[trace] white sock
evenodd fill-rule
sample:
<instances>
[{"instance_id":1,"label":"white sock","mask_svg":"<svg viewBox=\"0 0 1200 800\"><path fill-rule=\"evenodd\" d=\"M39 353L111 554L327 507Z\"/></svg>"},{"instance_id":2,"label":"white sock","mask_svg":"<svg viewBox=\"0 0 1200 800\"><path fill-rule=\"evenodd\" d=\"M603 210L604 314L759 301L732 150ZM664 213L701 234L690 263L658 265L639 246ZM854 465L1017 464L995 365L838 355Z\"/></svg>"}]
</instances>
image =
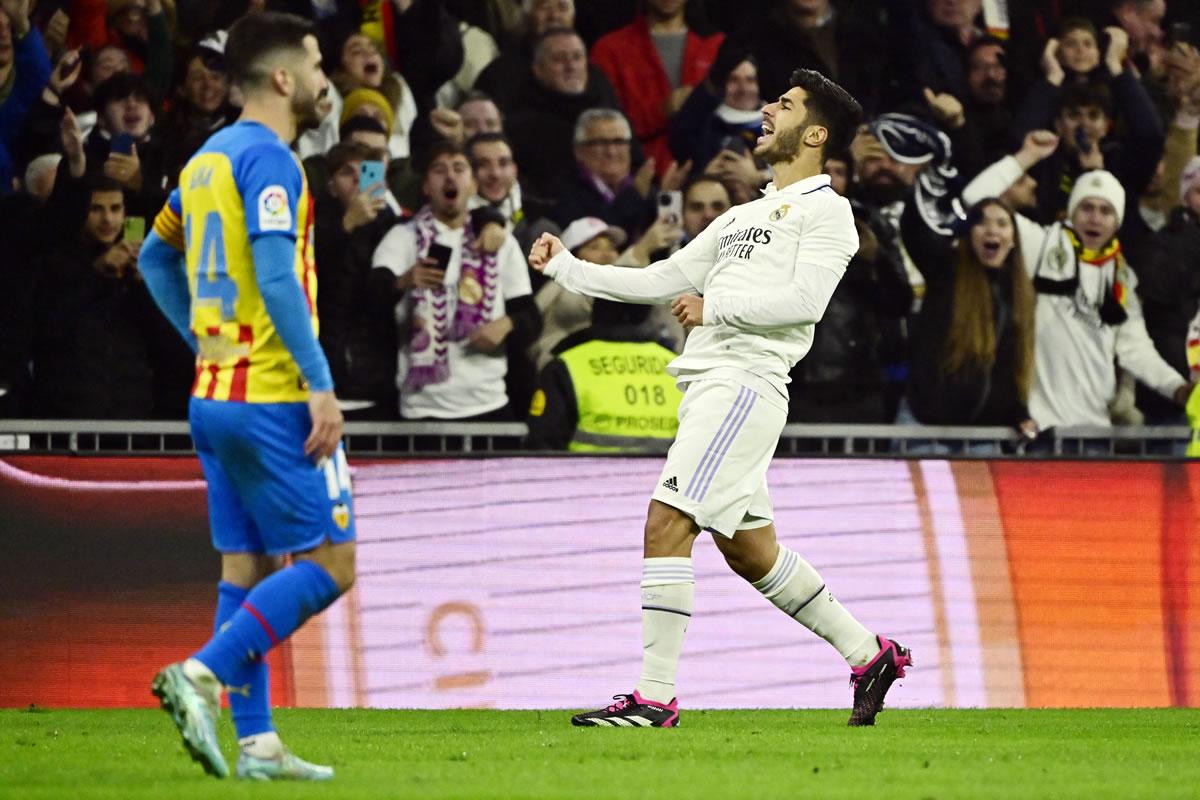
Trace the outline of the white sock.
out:
<instances>
[{"instance_id":1,"label":"white sock","mask_svg":"<svg viewBox=\"0 0 1200 800\"><path fill-rule=\"evenodd\" d=\"M643 661L641 676L636 688L640 696L654 702L669 704L675 697L675 678L684 636L693 609L694 595L694 571L691 557L644 558L642 583Z\"/></svg>"},{"instance_id":2,"label":"white sock","mask_svg":"<svg viewBox=\"0 0 1200 800\"><path fill-rule=\"evenodd\" d=\"M264 759L273 759L282 754L283 746L279 735L273 730L239 739L239 746L242 752L254 757Z\"/></svg>"},{"instance_id":3,"label":"white sock","mask_svg":"<svg viewBox=\"0 0 1200 800\"><path fill-rule=\"evenodd\" d=\"M814 568L793 551L781 545L776 562L766 576L751 584L776 606L835 647L853 668L865 664L880 650L875 636L855 619L826 588L824 582Z\"/></svg>"}]
</instances>

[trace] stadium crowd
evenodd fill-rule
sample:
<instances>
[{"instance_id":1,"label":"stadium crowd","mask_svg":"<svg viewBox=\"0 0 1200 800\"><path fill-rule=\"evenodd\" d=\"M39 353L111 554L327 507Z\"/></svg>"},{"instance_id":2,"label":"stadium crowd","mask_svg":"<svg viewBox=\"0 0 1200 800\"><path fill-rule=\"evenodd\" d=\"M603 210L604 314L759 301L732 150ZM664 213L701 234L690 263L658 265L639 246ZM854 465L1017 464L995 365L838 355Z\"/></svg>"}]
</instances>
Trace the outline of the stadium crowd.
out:
<instances>
[{"instance_id":1,"label":"stadium crowd","mask_svg":"<svg viewBox=\"0 0 1200 800\"><path fill-rule=\"evenodd\" d=\"M527 420L534 446L595 450L672 437L679 396L661 369L687 337L666 308L620 306L569 293L530 270L524 256L542 231L557 233L572 252L596 263L642 268L685 244L730 207L757 196L771 175L753 156L764 101L785 92L793 68L814 68L844 85L868 114L852 148L826 161L835 189L852 200L861 245L816 331L813 349L792 371L790 422L1008 425L1031 437L1049 426L1185 422L1184 405L1200 363L1200 4L1180 0L272 0L0 0L0 417L182 420L193 376L193 356L152 304L137 270L138 246L188 159L213 132L237 119L239 98L222 67L225 32L238 16L268 7L314 20L330 82L325 121L295 142L313 200L312 235L298 246L316 248L320 334L348 419Z\"/></svg>"}]
</instances>

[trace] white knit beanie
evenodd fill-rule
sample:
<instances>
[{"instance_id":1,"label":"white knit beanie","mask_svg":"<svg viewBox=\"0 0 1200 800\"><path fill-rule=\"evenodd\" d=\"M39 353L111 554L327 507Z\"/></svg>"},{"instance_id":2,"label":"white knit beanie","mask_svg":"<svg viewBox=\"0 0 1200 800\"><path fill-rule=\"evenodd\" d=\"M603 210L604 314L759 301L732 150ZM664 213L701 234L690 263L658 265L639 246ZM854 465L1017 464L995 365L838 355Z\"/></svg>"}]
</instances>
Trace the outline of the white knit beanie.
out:
<instances>
[{"instance_id":1,"label":"white knit beanie","mask_svg":"<svg viewBox=\"0 0 1200 800\"><path fill-rule=\"evenodd\" d=\"M1067 213L1070 220L1081 201L1088 198L1098 198L1109 202L1115 209L1118 225L1122 222L1125 210L1126 196L1125 190L1119 182L1110 172L1103 170L1094 170L1080 175L1076 180L1068 202Z\"/></svg>"}]
</instances>

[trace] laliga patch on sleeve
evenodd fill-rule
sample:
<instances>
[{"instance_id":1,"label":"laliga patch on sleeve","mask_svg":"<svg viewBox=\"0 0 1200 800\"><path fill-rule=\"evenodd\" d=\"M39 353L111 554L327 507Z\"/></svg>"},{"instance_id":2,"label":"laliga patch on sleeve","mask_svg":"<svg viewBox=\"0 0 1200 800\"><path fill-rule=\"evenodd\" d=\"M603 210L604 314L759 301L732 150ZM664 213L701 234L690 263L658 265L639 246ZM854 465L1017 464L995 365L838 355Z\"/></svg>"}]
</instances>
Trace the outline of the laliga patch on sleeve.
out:
<instances>
[{"instance_id":1,"label":"laliga patch on sleeve","mask_svg":"<svg viewBox=\"0 0 1200 800\"><path fill-rule=\"evenodd\" d=\"M286 191L281 185L271 185L261 191L258 198L258 226L261 231L291 231L293 227L293 222Z\"/></svg>"}]
</instances>

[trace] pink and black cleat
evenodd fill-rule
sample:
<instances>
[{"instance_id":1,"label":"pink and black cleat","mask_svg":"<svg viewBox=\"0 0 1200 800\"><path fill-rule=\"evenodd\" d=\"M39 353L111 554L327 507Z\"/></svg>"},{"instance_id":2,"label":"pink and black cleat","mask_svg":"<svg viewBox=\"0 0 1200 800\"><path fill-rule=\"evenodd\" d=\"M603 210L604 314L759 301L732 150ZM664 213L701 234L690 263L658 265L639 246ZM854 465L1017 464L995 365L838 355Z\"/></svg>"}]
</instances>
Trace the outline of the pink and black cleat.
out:
<instances>
[{"instance_id":1,"label":"pink and black cleat","mask_svg":"<svg viewBox=\"0 0 1200 800\"><path fill-rule=\"evenodd\" d=\"M613 704L601 710L579 714L572 717L572 726L623 727L678 727L680 718L677 699L672 699L668 705L643 699L636 690L631 694L615 695Z\"/></svg>"},{"instance_id":2,"label":"pink and black cleat","mask_svg":"<svg viewBox=\"0 0 1200 800\"><path fill-rule=\"evenodd\" d=\"M905 677L905 668L913 664L910 650L880 635L877 640L881 648L871 661L860 667L852 668L850 683L854 688L854 706L848 722L848 726L874 726L876 715L884 708L884 698L895 679Z\"/></svg>"}]
</instances>

